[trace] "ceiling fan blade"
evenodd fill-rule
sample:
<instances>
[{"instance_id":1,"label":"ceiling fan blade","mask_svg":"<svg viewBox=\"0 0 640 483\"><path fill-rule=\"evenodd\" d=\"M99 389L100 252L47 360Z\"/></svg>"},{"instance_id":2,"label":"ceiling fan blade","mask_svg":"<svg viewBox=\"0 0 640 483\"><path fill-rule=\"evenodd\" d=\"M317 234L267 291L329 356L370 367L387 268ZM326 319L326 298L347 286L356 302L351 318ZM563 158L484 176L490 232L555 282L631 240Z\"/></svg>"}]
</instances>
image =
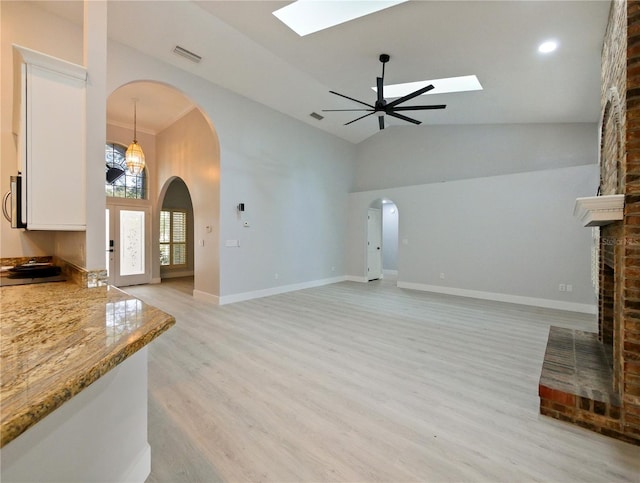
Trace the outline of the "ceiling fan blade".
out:
<instances>
[{"instance_id":1,"label":"ceiling fan blade","mask_svg":"<svg viewBox=\"0 0 640 483\"><path fill-rule=\"evenodd\" d=\"M431 90L435 87L431 84L409 94L399 98L391 102L386 105L387 108L396 106L396 105L400 104Z\"/></svg>"},{"instance_id":2,"label":"ceiling fan blade","mask_svg":"<svg viewBox=\"0 0 640 483\"><path fill-rule=\"evenodd\" d=\"M125 171L119 168L115 167L110 167L107 163L106 180L109 184L112 184L123 175L125 174Z\"/></svg>"},{"instance_id":3,"label":"ceiling fan blade","mask_svg":"<svg viewBox=\"0 0 640 483\"><path fill-rule=\"evenodd\" d=\"M383 87L383 78L381 77L377 77L377 102L381 104L382 103L384 102Z\"/></svg>"},{"instance_id":4,"label":"ceiling fan blade","mask_svg":"<svg viewBox=\"0 0 640 483\"><path fill-rule=\"evenodd\" d=\"M422 110L445 109L447 105L421 105L419 106L404 106L392 107L391 110L394 111L399 111Z\"/></svg>"},{"instance_id":5,"label":"ceiling fan blade","mask_svg":"<svg viewBox=\"0 0 640 483\"><path fill-rule=\"evenodd\" d=\"M400 114L390 111L386 111L387 115L401 119L405 121L410 122L417 125L421 124L421 121L416 120Z\"/></svg>"},{"instance_id":6,"label":"ceiling fan blade","mask_svg":"<svg viewBox=\"0 0 640 483\"><path fill-rule=\"evenodd\" d=\"M345 95L339 93L334 91L328 91L331 93L339 96L353 101L364 105L371 108L374 108L374 106L358 100Z\"/></svg>"},{"instance_id":7,"label":"ceiling fan blade","mask_svg":"<svg viewBox=\"0 0 640 483\"><path fill-rule=\"evenodd\" d=\"M371 113L366 114L351 121L344 124L345 126L355 122L366 117L371 115L375 113L373 112L369 112Z\"/></svg>"},{"instance_id":8,"label":"ceiling fan blade","mask_svg":"<svg viewBox=\"0 0 640 483\"><path fill-rule=\"evenodd\" d=\"M384 118L384 116L379 116L378 118L379 122L379 126L380 130L381 130L385 129Z\"/></svg>"},{"instance_id":9,"label":"ceiling fan blade","mask_svg":"<svg viewBox=\"0 0 640 483\"><path fill-rule=\"evenodd\" d=\"M323 109L322 112L337 112L358 111L373 111L373 109Z\"/></svg>"}]
</instances>

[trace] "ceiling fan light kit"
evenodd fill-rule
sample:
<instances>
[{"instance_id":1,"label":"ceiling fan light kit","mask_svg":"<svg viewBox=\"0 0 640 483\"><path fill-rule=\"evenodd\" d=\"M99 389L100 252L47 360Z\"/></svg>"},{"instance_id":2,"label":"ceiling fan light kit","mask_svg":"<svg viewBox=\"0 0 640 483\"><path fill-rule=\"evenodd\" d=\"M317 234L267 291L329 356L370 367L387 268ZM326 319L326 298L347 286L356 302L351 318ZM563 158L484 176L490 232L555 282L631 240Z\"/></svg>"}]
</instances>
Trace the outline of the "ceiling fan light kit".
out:
<instances>
[{"instance_id":1,"label":"ceiling fan light kit","mask_svg":"<svg viewBox=\"0 0 640 483\"><path fill-rule=\"evenodd\" d=\"M399 111L425 110L442 109L446 108L446 105L429 105L407 106L398 106L401 104L425 93L434 88L432 84L416 90L406 95L389 102L384 99L384 81L385 65L390 59L389 54L380 54L379 59L382 64L382 76L376 78L376 84L377 98L374 105L347 96L334 91L329 92L333 94L350 100L367 107L367 109L333 109L323 110L323 112L359 111L368 113L344 124L348 125L371 115L376 114L378 118L379 128L381 130L385 128L385 124L384 119L385 115L400 119L418 125L422 122L399 113Z\"/></svg>"}]
</instances>

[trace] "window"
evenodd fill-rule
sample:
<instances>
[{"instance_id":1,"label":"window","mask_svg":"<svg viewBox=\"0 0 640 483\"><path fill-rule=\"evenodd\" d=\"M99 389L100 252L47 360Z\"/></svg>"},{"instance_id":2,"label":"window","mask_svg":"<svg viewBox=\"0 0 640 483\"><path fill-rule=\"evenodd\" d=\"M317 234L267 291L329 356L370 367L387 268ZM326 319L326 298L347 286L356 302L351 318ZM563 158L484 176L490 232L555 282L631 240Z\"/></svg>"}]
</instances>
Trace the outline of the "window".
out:
<instances>
[{"instance_id":1,"label":"window","mask_svg":"<svg viewBox=\"0 0 640 483\"><path fill-rule=\"evenodd\" d=\"M187 212L184 210L162 210L160 213L160 262L161 266L183 266L187 264Z\"/></svg>"},{"instance_id":2,"label":"window","mask_svg":"<svg viewBox=\"0 0 640 483\"><path fill-rule=\"evenodd\" d=\"M125 159L126 147L115 143L107 143L105 148L106 178L105 190L108 197L113 197L135 199L146 199L146 169L138 175L133 175L128 172Z\"/></svg>"}]
</instances>

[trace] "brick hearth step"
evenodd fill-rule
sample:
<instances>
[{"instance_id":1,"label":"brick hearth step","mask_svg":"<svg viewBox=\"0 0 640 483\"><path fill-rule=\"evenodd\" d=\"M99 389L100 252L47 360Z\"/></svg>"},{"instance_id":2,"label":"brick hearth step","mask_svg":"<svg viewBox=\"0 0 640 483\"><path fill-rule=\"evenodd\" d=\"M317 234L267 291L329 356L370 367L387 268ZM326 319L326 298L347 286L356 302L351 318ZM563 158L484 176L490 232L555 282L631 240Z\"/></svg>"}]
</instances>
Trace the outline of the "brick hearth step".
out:
<instances>
[{"instance_id":1,"label":"brick hearth step","mask_svg":"<svg viewBox=\"0 0 640 483\"><path fill-rule=\"evenodd\" d=\"M598 334L594 333L551 326L539 384L540 408L541 414L572 423L609 436L624 439L620 418L621 412L621 398L613 389L612 357L610 348L604 346L598 339Z\"/></svg>"}]
</instances>

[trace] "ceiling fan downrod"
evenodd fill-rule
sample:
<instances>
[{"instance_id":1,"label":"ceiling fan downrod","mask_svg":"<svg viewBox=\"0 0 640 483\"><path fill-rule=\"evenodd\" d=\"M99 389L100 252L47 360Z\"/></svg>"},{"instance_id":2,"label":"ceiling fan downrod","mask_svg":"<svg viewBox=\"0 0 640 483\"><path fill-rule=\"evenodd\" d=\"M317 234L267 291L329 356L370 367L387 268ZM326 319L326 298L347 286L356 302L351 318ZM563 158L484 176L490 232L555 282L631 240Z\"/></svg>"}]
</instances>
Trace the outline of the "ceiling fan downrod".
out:
<instances>
[{"instance_id":1,"label":"ceiling fan downrod","mask_svg":"<svg viewBox=\"0 0 640 483\"><path fill-rule=\"evenodd\" d=\"M379 59L382 64L382 78L384 78L385 70L385 65L390 59L390 55L386 54L381 54L379 57Z\"/></svg>"}]
</instances>

